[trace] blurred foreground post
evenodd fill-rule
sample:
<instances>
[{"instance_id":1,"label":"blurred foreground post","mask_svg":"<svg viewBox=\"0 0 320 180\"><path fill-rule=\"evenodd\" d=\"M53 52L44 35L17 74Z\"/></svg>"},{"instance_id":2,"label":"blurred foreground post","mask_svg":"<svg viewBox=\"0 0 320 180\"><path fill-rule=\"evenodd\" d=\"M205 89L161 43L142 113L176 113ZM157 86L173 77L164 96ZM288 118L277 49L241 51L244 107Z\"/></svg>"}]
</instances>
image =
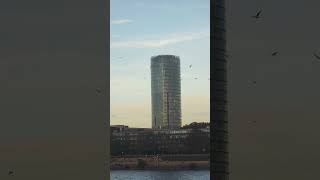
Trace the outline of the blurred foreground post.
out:
<instances>
[{"instance_id":1,"label":"blurred foreground post","mask_svg":"<svg viewBox=\"0 0 320 180\"><path fill-rule=\"evenodd\" d=\"M212 0L211 3L211 18L213 18L213 23L210 24L211 34L210 40L211 42L211 50L212 62L211 77L211 106L210 106L212 114L211 113L212 119L210 124L211 132L211 175L211 179L220 180L229 180L228 145L228 131L227 108L227 88L226 65L226 52L225 11L225 0Z\"/></svg>"}]
</instances>

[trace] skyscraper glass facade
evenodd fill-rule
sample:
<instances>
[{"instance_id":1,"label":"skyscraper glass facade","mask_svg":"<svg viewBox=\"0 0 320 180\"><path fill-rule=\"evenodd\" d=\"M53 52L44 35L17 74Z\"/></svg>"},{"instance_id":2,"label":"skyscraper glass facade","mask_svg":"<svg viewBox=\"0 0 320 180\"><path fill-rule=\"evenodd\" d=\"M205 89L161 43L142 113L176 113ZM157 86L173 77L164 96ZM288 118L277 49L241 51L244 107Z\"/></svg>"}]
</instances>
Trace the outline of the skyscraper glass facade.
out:
<instances>
[{"instance_id":1,"label":"skyscraper glass facade","mask_svg":"<svg viewBox=\"0 0 320 180\"><path fill-rule=\"evenodd\" d=\"M152 128L166 128L173 129L181 127L181 90L180 67L180 59L178 56L168 55L160 55L158 56L151 57L151 78L152 112Z\"/></svg>"}]
</instances>

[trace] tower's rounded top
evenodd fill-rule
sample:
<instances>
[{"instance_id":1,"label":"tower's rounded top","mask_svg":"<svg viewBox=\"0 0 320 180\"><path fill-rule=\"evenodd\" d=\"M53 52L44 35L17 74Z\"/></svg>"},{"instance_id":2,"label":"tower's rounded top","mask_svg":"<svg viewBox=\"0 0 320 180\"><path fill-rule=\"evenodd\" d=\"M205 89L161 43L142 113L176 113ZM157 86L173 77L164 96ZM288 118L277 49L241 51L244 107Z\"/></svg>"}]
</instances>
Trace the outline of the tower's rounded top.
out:
<instances>
[{"instance_id":1,"label":"tower's rounded top","mask_svg":"<svg viewBox=\"0 0 320 180\"><path fill-rule=\"evenodd\" d=\"M151 59L163 59L161 58L170 59L180 59L179 56L173 55L158 55L156 56L152 56Z\"/></svg>"},{"instance_id":2,"label":"tower's rounded top","mask_svg":"<svg viewBox=\"0 0 320 180\"><path fill-rule=\"evenodd\" d=\"M155 56L152 56L151 58L151 62L154 63L179 63L180 61L180 60L179 56L171 55L159 55Z\"/></svg>"}]
</instances>

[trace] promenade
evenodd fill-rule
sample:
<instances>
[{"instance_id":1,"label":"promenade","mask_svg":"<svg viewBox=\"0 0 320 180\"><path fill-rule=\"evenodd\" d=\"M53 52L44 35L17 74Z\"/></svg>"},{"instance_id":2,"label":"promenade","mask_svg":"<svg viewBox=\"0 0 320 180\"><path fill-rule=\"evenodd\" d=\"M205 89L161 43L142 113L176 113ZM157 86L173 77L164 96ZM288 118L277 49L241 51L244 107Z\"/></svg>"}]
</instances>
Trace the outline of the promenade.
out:
<instances>
[{"instance_id":1,"label":"promenade","mask_svg":"<svg viewBox=\"0 0 320 180\"><path fill-rule=\"evenodd\" d=\"M111 162L111 170L142 170L140 169L149 170L198 170L209 169L210 165L209 166L209 161L210 157L206 154L200 155L165 155L159 156L155 155L125 156L120 156L112 157Z\"/></svg>"}]
</instances>

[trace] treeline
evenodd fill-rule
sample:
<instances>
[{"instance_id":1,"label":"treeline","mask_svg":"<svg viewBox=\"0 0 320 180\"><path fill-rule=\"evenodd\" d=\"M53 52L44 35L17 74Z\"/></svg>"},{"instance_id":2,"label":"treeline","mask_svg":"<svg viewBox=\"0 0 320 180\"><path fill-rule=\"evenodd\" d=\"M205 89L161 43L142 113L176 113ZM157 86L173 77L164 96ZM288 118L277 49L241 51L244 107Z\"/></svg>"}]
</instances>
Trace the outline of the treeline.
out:
<instances>
[{"instance_id":1,"label":"treeline","mask_svg":"<svg viewBox=\"0 0 320 180\"><path fill-rule=\"evenodd\" d=\"M208 122L199 122L201 123L196 122L192 122L192 123L185 125L182 127L180 128L183 129L196 129L207 128L205 127L210 126L210 123Z\"/></svg>"}]
</instances>

